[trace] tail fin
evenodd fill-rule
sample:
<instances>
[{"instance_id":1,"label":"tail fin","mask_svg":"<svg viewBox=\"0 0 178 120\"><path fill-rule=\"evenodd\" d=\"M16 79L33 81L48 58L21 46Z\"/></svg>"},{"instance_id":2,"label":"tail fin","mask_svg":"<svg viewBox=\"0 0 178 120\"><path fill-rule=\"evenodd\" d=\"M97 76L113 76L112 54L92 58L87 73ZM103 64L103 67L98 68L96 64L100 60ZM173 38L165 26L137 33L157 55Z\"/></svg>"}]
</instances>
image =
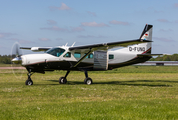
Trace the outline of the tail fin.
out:
<instances>
[{"instance_id":1,"label":"tail fin","mask_svg":"<svg viewBox=\"0 0 178 120\"><path fill-rule=\"evenodd\" d=\"M143 43L127 47L128 48L124 48L123 47L122 52L127 52L137 54L148 54L146 53L151 54L152 42L146 42L148 43ZM152 41L152 32L153 26L151 25L146 24L140 37L140 39L144 40L148 40Z\"/></svg>"},{"instance_id":2,"label":"tail fin","mask_svg":"<svg viewBox=\"0 0 178 120\"><path fill-rule=\"evenodd\" d=\"M140 37L140 39L147 40L151 40L152 42L152 32L153 26L151 25L147 25L147 23ZM142 57L147 56L151 57L152 56L159 56L164 54L151 54L151 50L152 44L151 42L147 43L143 43L146 45L147 50L141 54L137 54L138 57Z\"/></svg>"},{"instance_id":3,"label":"tail fin","mask_svg":"<svg viewBox=\"0 0 178 120\"><path fill-rule=\"evenodd\" d=\"M151 40L152 42L152 28L153 26L152 25L148 25L146 24L144 29L140 37L140 39L147 40Z\"/></svg>"},{"instance_id":4,"label":"tail fin","mask_svg":"<svg viewBox=\"0 0 178 120\"><path fill-rule=\"evenodd\" d=\"M147 40L153 41L152 40L152 33L153 25L150 25L146 24L144 29L140 37L140 39ZM146 51L143 53L141 54L150 53L151 55L152 43L153 42L148 42L150 43L144 43L146 48Z\"/></svg>"}]
</instances>

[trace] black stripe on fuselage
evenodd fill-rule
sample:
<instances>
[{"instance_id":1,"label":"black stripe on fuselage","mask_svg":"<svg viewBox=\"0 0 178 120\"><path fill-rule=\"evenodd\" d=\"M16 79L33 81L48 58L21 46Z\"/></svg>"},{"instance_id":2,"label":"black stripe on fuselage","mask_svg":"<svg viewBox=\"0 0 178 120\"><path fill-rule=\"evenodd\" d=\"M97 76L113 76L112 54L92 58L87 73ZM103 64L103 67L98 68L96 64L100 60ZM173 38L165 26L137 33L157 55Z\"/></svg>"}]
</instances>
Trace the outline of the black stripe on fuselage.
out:
<instances>
[{"instance_id":1,"label":"black stripe on fuselage","mask_svg":"<svg viewBox=\"0 0 178 120\"><path fill-rule=\"evenodd\" d=\"M142 63L150 59L151 58L153 57L147 56L144 57L140 58L141 57L136 57L131 60L121 63L115 64L109 64L108 66L108 70L111 70L117 68L126 66L135 64L140 63Z\"/></svg>"},{"instance_id":2,"label":"black stripe on fuselage","mask_svg":"<svg viewBox=\"0 0 178 120\"><path fill-rule=\"evenodd\" d=\"M30 68L31 72L39 72L46 71L63 70L79 71L83 70L92 71L99 71L94 69L93 68L93 63L86 63L82 62L76 67L72 67L72 65L74 65L78 62L68 61L50 61L52 62L43 63L39 63L25 66L28 71L29 71ZM111 70L116 68L130 65L144 62L150 59L152 57L148 56L143 56L145 57L136 57L128 61L120 63L114 64L108 64L108 70Z\"/></svg>"}]
</instances>

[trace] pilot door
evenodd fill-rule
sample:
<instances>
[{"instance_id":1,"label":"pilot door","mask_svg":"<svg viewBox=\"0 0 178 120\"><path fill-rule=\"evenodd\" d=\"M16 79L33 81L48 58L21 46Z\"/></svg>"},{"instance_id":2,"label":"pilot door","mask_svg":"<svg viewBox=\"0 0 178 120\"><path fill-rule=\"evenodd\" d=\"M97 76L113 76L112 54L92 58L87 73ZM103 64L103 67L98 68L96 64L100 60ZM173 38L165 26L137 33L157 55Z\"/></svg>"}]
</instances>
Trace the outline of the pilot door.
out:
<instances>
[{"instance_id":1,"label":"pilot door","mask_svg":"<svg viewBox=\"0 0 178 120\"><path fill-rule=\"evenodd\" d=\"M108 52L106 51L95 51L94 54L94 70L107 70L108 68Z\"/></svg>"}]
</instances>

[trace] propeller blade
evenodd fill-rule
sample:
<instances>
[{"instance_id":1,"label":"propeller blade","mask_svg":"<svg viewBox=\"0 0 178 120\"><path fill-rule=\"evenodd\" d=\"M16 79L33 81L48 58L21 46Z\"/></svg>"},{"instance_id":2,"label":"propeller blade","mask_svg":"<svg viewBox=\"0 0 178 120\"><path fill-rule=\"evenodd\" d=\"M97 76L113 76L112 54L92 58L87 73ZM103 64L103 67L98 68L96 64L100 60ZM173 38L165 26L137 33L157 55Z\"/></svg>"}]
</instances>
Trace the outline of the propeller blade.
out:
<instances>
[{"instance_id":1,"label":"propeller blade","mask_svg":"<svg viewBox=\"0 0 178 120\"><path fill-rule=\"evenodd\" d=\"M11 51L11 58L12 64L11 65L12 71L16 78L18 78L18 79L22 77L22 75L24 72L24 70L22 69L17 69L19 70L15 69L18 68L23 67L21 65L22 61L21 57L23 54L22 53L22 49L21 51L20 46L18 42L17 42L13 44Z\"/></svg>"}]
</instances>

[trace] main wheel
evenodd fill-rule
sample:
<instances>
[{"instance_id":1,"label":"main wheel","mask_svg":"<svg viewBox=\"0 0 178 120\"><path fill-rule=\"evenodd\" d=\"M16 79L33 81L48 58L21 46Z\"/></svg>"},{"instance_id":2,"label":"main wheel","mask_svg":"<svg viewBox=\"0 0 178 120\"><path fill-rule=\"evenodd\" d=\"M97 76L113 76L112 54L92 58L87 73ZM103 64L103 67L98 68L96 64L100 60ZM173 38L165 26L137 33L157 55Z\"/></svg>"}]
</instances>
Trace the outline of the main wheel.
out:
<instances>
[{"instance_id":1,"label":"main wheel","mask_svg":"<svg viewBox=\"0 0 178 120\"><path fill-rule=\"evenodd\" d=\"M84 83L88 85L91 85L93 83L91 78L87 77L89 78L85 78Z\"/></svg>"},{"instance_id":2,"label":"main wheel","mask_svg":"<svg viewBox=\"0 0 178 120\"><path fill-rule=\"evenodd\" d=\"M67 79L65 77L61 77L59 80L59 83L62 84L66 84L67 83Z\"/></svg>"},{"instance_id":3,"label":"main wheel","mask_svg":"<svg viewBox=\"0 0 178 120\"><path fill-rule=\"evenodd\" d=\"M27 79L25 83L25 85L30 85L28 86L33 85L33 81L31 79Z\"/></svg>"}]
</instances>

